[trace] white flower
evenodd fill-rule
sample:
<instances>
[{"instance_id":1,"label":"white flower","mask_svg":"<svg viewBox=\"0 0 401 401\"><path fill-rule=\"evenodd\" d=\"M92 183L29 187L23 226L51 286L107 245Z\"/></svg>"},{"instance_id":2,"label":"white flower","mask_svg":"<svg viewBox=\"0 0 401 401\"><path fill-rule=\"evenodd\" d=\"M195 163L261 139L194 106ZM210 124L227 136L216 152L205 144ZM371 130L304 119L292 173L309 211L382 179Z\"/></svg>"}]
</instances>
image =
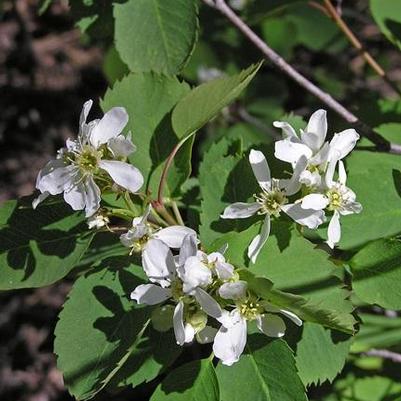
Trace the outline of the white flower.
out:
<instances>
[{"instance_id":1,"label":"white flower","mask_svg":"<svg viewBox=\"0 0 401 401\"><path fill-rule=\"evenodd\" d=\"M110 223L110 221L108 217L100 213L97 214L92 216L87 219L87 224L89 229L99 229L106 226Z\"/></svg>"},{"instance_id":2,"label":"white flower","mask_svg":"<svg viewBox=\"0 0 401 401\"><path fill-rule=\"evenodd\" d=\"M178 267L178 274L183 282L183 291L190 294L199 287L204 288L211 284L215 277L222 281L228 280L232 278L234 274L234 268L231 264L227 263L223 255L219 252L214 252L208 255L201 251L194 249L192 253L185 261L185 262Z\"/></svg>"},{"instance_id":3,"label":"white flower","mask_svg":"<svg viewBox=\"0 0 401 401\"><path fill-rule=\"evenodd\" d=\"M120 240L125 247L132 248L132 252L141 252L146 253L146 245L150 239L158 239L162 241L171 248L176 249L181 248L185 236L190 235L196 237L196 233L193 229L183 226L175 225L177 226L170 226L156 231L147 221L152 208L149 204L143 216L137 217L133 219L132 226L128 231L120 236Z\"/></svg>"},{"instance_id":4,"label":"white flower","mask_svg":"<svg viewBox=\"0 0 401 401\"><path fill-rule=\"evenodd\" d=\"M237 302L237 307L229 312L224 310L221 316L217 320L222 324L214 339L213 349L215 356L221 360L223 364L229 366L238 361L246 345L247 333L247 322L255 320L258 328L260 331L270 337L282 337L285 333L286 325L283 319L274 313L280 313L292 320L298 326L302 325L302 321L292 312L282 309L263 301L259 301L256 297L251 296L243 298Z\"/></svg>"},{"instance_id":5,"label":"white flower","mask_svg":"<svg viewBox=\"0 0 401 401\"><path fill-rule=\"evenodd\" d=\"M323 210L325 209L333 212L328 228L328 238L327 243L332 249L340 240L341 236L340 215L346 215L361 212L362 208L361 204L357 202L355 193L345 185L347 177L343 162L341 161L338 162L338 181L333 181L334 172L337 161L332 159L329 164L327 171L325 183L325 192L320 194L317 193L308 195L304 197L301 204L302 208L318 210Z\"/></svg>"},{"instance_id":6,"label":"white flower","mask_svg":"<svg viewBox=\"0 0 401 401\"><path fill-rule=\"evenodd\" d=\"M325 142L327 131L327 119L325 110L317 110L310 118L305 131L301 129L300 136L297 135L293 127L286 122L276 121L272 125L283 130L283 135L284 139L276 142L275 147L275 157L281 160L291 163L294 167L300 158L303 156L307 158L307 164L304 171L300 175L300 182L309 187L319 187L321 184L321 178L325 171L328 162L333 159L339 160L345 157L354 148L359 137L358 133L353 129L348 129L335 134L330 142Z\"/></svg>"},{"instance_id":7,"label":"white flower","mask_svg":"<svg viewBox=\"0 0 401 401\"><path fill-rule=\"evenodd\" d=\"M260 233L252 241L248 248L248 256L254 264L259 253L269 236L271 216L279 217L281 210L299 224L315 229L324 221L324 213L321 211L302 209L300 203L288 203L288 196L293 195L299 191L301 185L299 181L300 173L305 169L306 163L306 159L303 155L297 162L291 179L281 180L271 178L270 170L266 159L261 151L251 150L249 156L249 160L256 178L262 191L259 195L255 196L255 202L249 203L237 202L226 207L221 217L227 219L246 218L256 214L266 215Z\"/></svg>"},{"instance_id":8,"label":"white flower","mask_svg":"<svg viewBox=\"0 0 401 401\"><path fill-rule=\"evenodd\" d=\"M41 193L33 203L34 208L49 195L55 195L63 193L65 201L75 210L85 209L86 218L92 215L99 209L101 192L99 185L106 186L113 183L133 193L137 192L143 184L143 176L137 168L123 161L128 155L135 151L135 147L129 138L125 138L121 132L128 122L128 115L123 107L115 107L110 110L99 120L93 120L87 124L86 120L92 105L92 101L88 100L84 105L81 113L78 140L66 140L66 147L59 151L57 159L49 162L39 173L37 178L36 187Z\"/></svg>"},{"instance_id":9,"label":"white flower","mask_svg":"<svg viewBox=\"0 0 401 401\"><path fill-rule=\"evenodd\" d=\"M143 268L149 279L154 284L145 284L137 286L131 294L131 299L136 300L139 304L156 305L169 300L175 304L173 316L173 326L177 343L182 346L185 343L193 341L195 334L202 332L206 328L207 318L206 314L218 318L221 314L221 308L217 303L207 292L200 288L192 290L193 297L183 291L183 284L177 273L177 266L179 260L184 261L186 256L193 253L193 247L196 242L191 235L187 235L184 240L178 258L174 257L169 247L165 243L158 239L151 239L148 243L147 248L147 257L143 259Z\"/></svg>"}]
</instances>

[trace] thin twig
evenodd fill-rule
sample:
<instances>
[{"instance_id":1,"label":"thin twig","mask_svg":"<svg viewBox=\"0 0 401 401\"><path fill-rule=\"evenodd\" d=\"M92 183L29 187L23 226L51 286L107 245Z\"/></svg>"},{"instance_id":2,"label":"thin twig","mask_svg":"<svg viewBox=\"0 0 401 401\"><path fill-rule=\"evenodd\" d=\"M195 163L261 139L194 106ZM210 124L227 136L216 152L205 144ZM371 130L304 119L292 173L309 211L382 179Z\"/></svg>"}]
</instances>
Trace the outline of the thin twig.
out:
<instances>
[{"instance_id":1,"label":"thin twig","mask_svg":"<svg viewBox=\"0 0 401 401\"><path fill-rule=\"evenodd\" d=\"M174 215L179 225L185 226L185 225L178 207L176 202L174 200L171 204L172 209L174 213Z\"/></svg>"},{"instance_id":2,"label":"thin twig","mask_svg":"<svg viewBox=\"0 0 401 401\"><path fill-rule=\"evenodd\" d=\"M378 75L401 97L401 91L394 82L392 82L386 73L383 69L364 46L347 25L331 2L330 0L324 0L325 7L331 19L335 20L334 21L350 42L359 52L365 60Z\"/></svg>"},{"instance_id":3,"label":"thin twig","mask_svg":"<svg viewBox=\"0 0 401 401\"><path fill-rule=\"evenodd\" d=\"M226 4L224 0L203 0L204 3L216 9L221 13L249 39L264 55L266 59L272 62L274 65L308 91L319 99L357 129L364 136L374 143L379 150L385 151L397 154L401 154L401 145L391 143L384 138L365 124L356 116L348 110L330 95L322 90L297 71L272 49L254 32L250 28L242 19L238 17L230 7Z\"/></svg>"},{"instance_id":4,"label":"thin twig","mask_svg":"<svg viewBox=\"0 0 401 401\"><path fill-rule=\"evenodd\" d=\"M397 363L401 363L401 354L390 351L383 349L372 349L368 351L363 353L363 355L368 356L379 357L390 360Z\"/></svg>"}]
</instances>

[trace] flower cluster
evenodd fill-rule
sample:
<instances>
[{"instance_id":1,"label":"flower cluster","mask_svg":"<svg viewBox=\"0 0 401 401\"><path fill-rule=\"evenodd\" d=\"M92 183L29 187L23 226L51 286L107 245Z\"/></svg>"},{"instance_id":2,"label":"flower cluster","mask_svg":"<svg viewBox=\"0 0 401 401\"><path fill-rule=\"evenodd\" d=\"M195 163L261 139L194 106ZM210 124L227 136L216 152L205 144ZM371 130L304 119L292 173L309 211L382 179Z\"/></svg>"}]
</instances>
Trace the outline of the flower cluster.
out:
<instances>
[{"instance_id":1,"label":"flower cluster","mask_svg":"<svg viewBox=\"0 0 401 401\"><path fill-rule=\"evenodd\" d=\"M306 129L301 131L299 137L292 126L285 122L274 122L274 126L282 129L284 138L275 144L275 158L292 164L293 172L290 179L280 179L272 178L266 158L260 151L250 150L249 159L253 172L261 190L260 194L254 195L255 201L251 203L238 202L230 205L225 209L221 217L227 219L246 218L256 214L264 216L263 224L259 234L252 241L248 248L248 255L251 261L255 262L258 255L269 236L271 217L279 217L281 212L285 213L298 224L314 229L326 221L326 211L332 214L328 228L328 236L327 243L332 249L341 237L340 216L359 212L363 209L356 199L356 195L350 188L346 187L346 173L342 160L355 146L359 136L353 128L335 134L330 142L325 141L327 132L326 110L318 110L311 116ZM335 171L338 164L338 178L334 180ZM292 196L293 201L288 200Z\"/></svg>"},{"instance_id":2,"label":"flower cluster","mask_svg":"<svg viewBox=\"0 0 401 401\"><path fill-rule=\"evenodd\" d=\"M113 213L106 208L100 209L101 195L108 191L119 194L123 192L128 208L124 217L134 217L130 228L120 236L121 243L133 253L140 254L143 269L149 282L138 286L131 292L131 299L140 304L156 306L152 314L153 327L158 330L174 329L176 340L179 345L196 341L200 343L213 343L214 355L228 366L238 361L246 345L248 323L254 321L261 332L271 337L282 337L286 332L286 318L299 326L303 322L292 312L274 305L253 291L248 282L241 279L241 272L224 257L227 246L209 254L205 253L194 230L183 225L169 225L152 205L147 196L143 195L140 202L146 205L143 216L138 216L130 196L140 189L144 180L139 170L125 160L136 149L129 137L121 134L129 119L124 108L116 107L107 112L102 119L86 122L93 101L89 101L84 104L80 119L79 135L76 140L67 139L66 146L60 150L56 159L49 162L39 173L36 185L41 194L33 203L34 208L49 195L63 194L65 201L75 210L85 210L89 229L108 229ZM311 117L305 130L298 136L287 122L274 122L275 126L283 129L283 139L275 143L275 157L292 165L292 175L285 179L272 178L267 160L259 150L250 150L249 161L260 190L251 203L238 202L228 206L220 217L224 219L246 218L255 215L263 216L263 223L259 234L253 239L248 248L248 256L253 263L269 236L271 221L283 212L300 225L315 229L326 220L326 213L331 214L327 244L332 248L340 239L340 216L362 211L353 191L346 186L346 173L342 160L354 147L359 137L355 130L347 130L334 135L330 142L326 142L327 124L325 111L319 109ZM170 215L168 221L175 221Z\"/></svg>"},{"instance_id":3,"label":"flower cluster","mask_svg":"<svg viewBox=\"0 0 401 401\"><path fill-rule=\"evenodd\" d=\"M85 210L86 218L94 215L100 207L101 193L108 188L116 190L122 188L130 192L135 193L142 187L144 179L140 171L130 164L125 162L126 158L136 150L129 136L125 137L121 133L128 121L128 115L125 109L121 107L114 107L104 115L102 119L86 122L93 101L89 100L84 105L80 117L78 138L75 140L67 139L65 148L59 150L56 160L51 160L40 172L37 178L36 187L41 193L33 203L34 208L50 195L55 195L63 193L65 201L75 210ZM95 221L94 226L98 226Z\"/></svg>"},{"instance_id":4,"label":"flower cluster","mask_svg":"<svg viewBox=\"0 0 401 401\"><path fill-rule=\"evenodd\" d=\"M168 328L172 325L158 323L160 319L172 322L177 344L182 345L196 340L200 343L213 342L214 355L221 360L224 365L231 365L238 361L246 345L247 331L247 322L255 320L260 331L271 337L280 337L284 335L286 327L284 320L278 314L285 316L298 325L303 323L294 313L275 306L255 295L247 287L247 283L241 280L234 266L227 262L224 256L225 249L208 254L198 249L198 240L195 233L187 233L183 238L184 228L179 232L175 226L156 232L152 238L145 233L140 239L142 246L142 266L151 283L138 285L131 294L131 298L140 304L153 305L164 304L154 314L154 326ZM175 241L165 241L164 236L167 229L177 230ZM124 245L133 246L127 240L127 233L120 237ZM214 318L211 323L208 318Z\"/></svg>"}]
</instances>

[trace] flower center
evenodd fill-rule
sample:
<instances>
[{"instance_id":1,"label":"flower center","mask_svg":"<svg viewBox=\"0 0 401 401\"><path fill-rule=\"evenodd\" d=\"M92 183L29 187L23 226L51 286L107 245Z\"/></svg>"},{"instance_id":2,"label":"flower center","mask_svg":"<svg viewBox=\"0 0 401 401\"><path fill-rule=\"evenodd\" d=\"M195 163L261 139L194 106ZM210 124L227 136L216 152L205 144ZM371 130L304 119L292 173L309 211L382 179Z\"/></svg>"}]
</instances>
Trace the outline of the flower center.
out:
<instances>
[{"instance_id":1,"label":"flower center","mask_svg":"<svg viewBox=\"0 0 401 401\"><path fill-rule=\"evenodd\" d=\"M241 302L238 306L239 311L242 317L249 321L254 320L260 315L263 314L264 310L263 306L256 299L252 297L251 297L246 300Z\"/></svg>"},{"instance_id":2,"label":"flower center","mask_svg":"<svg viewBox=\"0 0 401 401\"><path fill-rule=\"evenodd\" d=\"M131 246L132 248L132 253L138 253L142 252L143 249L150 238L149 235L145 235L133 241Z\"/></svg>"},{"instance_id":3,"label":"flower center","mask_svg":"<svg viewBox=\"0 0 401 401\"><path fill-rule=\"evenodd\" d=\"M259 214L267 214L279 217L281 209L281 206L285 204L288 200L285 195L281 190L277 189L270 192L263 191L257 196L255 196L255 200L261 205L261 210L260 208Z\"/></svg>"},{"instance_id":4,"label":"flower center","mask_svg":"<svg viewBox=\"0 0 401 401\"><path fill-rule=\"evenodd\" d=\"M76 158L76 163L79 167L84 173L93 173L97 170L98 166L98 162L101 158L101 152L99 152L95 149L91 147L87 146L83 148L83 150Z\"/></svg>"},{"instance_id":5,"label":"flower center","mask_svg":"<svg viewBox=\"0 0 401 401\"><path fill-rule=\"evenodd\" d=\"M181 300L184 295L185 295L183 291L183 285L181 281L181 280L176 279L171 282L170 290L171 289L172 298L176 301L177 301Z\"/></svg>"},{"instance_id":6,"label":"flower center","mask_svg":"<svg viewBox=\"0 0 401 401\"><path fill-rule=\"evenodd\" d=\"M338 188L333 188L329 190L328 190L326 194L329 200L329 204L327 208L329 211L333 211L339 209L343 204L343 198L342 194Z\"/></svg>"}]
</instances>

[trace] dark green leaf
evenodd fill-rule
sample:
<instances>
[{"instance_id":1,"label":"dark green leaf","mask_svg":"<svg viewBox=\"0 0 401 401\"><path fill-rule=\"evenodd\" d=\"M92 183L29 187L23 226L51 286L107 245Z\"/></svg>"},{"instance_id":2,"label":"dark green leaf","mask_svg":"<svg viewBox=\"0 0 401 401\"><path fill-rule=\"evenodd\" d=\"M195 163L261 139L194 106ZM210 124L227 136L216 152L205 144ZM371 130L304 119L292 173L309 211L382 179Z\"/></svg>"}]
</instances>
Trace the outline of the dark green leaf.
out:
<instances>
[{"instance_id":1,"label":"dark green leaf","mask_svg":"<svg viewBox=\"0 0 401 401\"><path fill-rule=\"evenodd\" d=\"M150 401L220 401L219 388L214 368L211 360L199 360L187 363L176 369L167 376L157 388Z\"/></svg>"},{"instance_id":2,"label":"dark green leaf","mask_svg":"<svg viewBox=\"0 0 401 401\"><path fill-rule=\"evenodd\" d=\"M133 72L145 72L152 71L174 75L180 72L190 57L197 38L197 2L193 0L130 0L123 4L114 6L115 29L115 39L116 47L122 59Z\"/></svg>"},{"instance_id":3,"label":"dark green leaf","mask_svg":"<svg viewBox=\"0 0 401 401\"><path fill-rule=\"evenodd\" d=\"M0 276L0 290L46 286L53 283L67 275L79 262L91 242L93 235L89 231L82 213L73 212L69 205L61 200L54 199L45 203L40 204L35 211L31 206L32 198L25 198L18 201L10 201L4 204L0 211L0 263L2 272Z\"/></svg>"}]
</instances>

